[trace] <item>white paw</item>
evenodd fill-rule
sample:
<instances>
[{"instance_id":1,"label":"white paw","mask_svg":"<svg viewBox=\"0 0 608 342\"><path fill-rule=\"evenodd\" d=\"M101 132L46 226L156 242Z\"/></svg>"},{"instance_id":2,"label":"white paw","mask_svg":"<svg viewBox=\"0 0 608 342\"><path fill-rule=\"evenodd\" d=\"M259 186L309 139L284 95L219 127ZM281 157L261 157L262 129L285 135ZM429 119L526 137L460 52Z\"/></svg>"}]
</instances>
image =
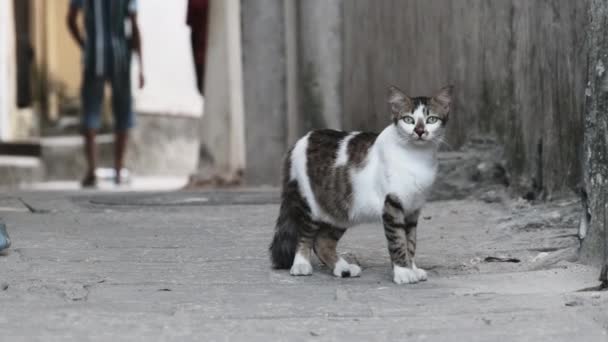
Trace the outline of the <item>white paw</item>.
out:
<instances>
[{"instance_id":1,"label":"white paw","mask_svg":"<svg viewBox=\"0 0 608 342\"><path fill-rule=\"evenodd\" d=\"M413 270L416 274L418 279L418 281L426 281L427 279L427 275L426 271L420 268L417 268L415 264L413 266Z\"/></svg>"},{"instance_id":2,"label":"white paw","mask_svg":"<svg viewBox=\"0 0 608 342\"><path fill-rule=\"evenodd\" d=\"M361 269L358 265L354 264L350 264L343 259L341 257L336 264L333 271L334 276L343 278L350 277L356 277L360 276Z\"/></svg>"},{"instance_id":3,"label":"white paw","mask_svg":"<svg viewBox=\"0 0 608 342\"><path fill-rule=\"evenodd\" d=\"M312 273L312 265L309 263L302 263L298 264L293 264L290 270L290 274L294 276L304 276L311 275Z\"/></svg>"},{"instance_id":4,"label":"white paw","mask_svg":"<svg viewBox=\"0 0 608 342\"><path fill-rule=\"evenodd\" d=\"M302 276L311 275L312 273L312 266L308 260L299 254L296 254L293 264L290 270L290 274L294 276Z\"/></svg>"},{"instance_id":5,"label":"white paw","mask_svg":"<svg viewBox=\"0 0 608 342\"><path fill-rule=\"evenodd\" d=\"M394 279L393 279L396 284L413 284L418 282L419 280L418 274L413 269L405 267L401 267L396 265L395 264L393 268L394 274Z\"/></svg>"}]
</instances>

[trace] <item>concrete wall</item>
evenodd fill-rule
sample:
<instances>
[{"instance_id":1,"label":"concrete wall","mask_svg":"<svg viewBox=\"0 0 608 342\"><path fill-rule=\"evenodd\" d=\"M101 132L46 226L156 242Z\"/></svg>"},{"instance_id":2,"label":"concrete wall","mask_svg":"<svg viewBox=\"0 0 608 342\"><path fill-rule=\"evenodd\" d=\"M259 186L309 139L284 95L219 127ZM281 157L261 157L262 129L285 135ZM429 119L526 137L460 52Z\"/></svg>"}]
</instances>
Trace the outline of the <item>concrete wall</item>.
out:
<instances>
[{"instance_id":1,"label":"concrete wall","mask_svg":"<svg viewBox=\"0 0 608 342\"><path fill-rule=\"evenodd\" d=\"M186 23L186 16L187 0L171 0L169 6L167 0L146 0L139 2L139 21L142 38L144 61L144 68L146 79L146 86L143 90L134 89L134 95L137 111L151 114L180 115L200 117L202 113L202 99L196 87L190 40L190 30ZM133 73L136 81L137 64L134 64Z\"/></svg>"},{"instance_id":2,"label":"concrete wall","mask_svg":"<svg viewBox=\"0 0 608 342\"><path fill-rule=\"evenodd\" d=\"M470 137L480 133L495 133L505 142L507 162L515 183L534 196L546 197L553 193L574 188L581 181L580 154L586 59L584 40L588 1L550 0L409 0L291 1L260 0L243 2L245 103L248 165L247 176L252 184L277 183L280 160L288 145L310 128L330 127L351 130L382 130L389 122L385 97L388 84L398 85L412 95L431 94L447 83L454 83L456 101L448 134L449 146L456 148Z\"/></svg>"},{"instance_id":3,"label":"concrete wall","mask_svg":"<svg viewBox=\"0 0 608 342\"><path fill-rule=\"evenodd\" d=\"M209 178L220 177L226 179L233 179L240 176L245 166L245 143L242 83L240 4L240 0L214 0L210 3L208 48L207 53L205 83L205 114L201 122L200 130L201 146L197 180L204 181Z\"/></svg>"},{"instance_id":4,"label":"concrete wall","mask_svg":"<svg viewBox=\"0 0 608 342\"><path fill-rule=\"evenodd\" d=\"M126 166L132 174L139 176L188 176L196 170L198 159L199 140L198 119L185 116L175 116L151 114L139 114L138 123L131 133L125 161ZM80 179L86 171L86 163L83 153L83 142L81 136L60 136L56 137L45 137L40 139L42 150L42 161L44 165L44 171L41 175L44 180L69 180ZM114 140L112 134L102 134L97 136L98 168L112 168L114 164Z\"/></svg>"},{"instance_id":5,"label":"concrete wall","mask_svg":"<svg viewBox=\"0 0 608 342\"><path fill-rule=\"evenodd\" d=\"M14 89L14 76L12 72L13 64L13 47L14 45L12 27L13 24L12 19L12 1L0 1L0 141L4 141L10 138L9 115L12 108L11 103L14 103L14 95L11 90Z\"/></svg>"},{"instance_id":6,"label":"concrete wall","mask_svg":"<svg viewBox=\"0 0 608 342\"><path fill-rule=\"evenodd\" d=\"M342 1L310 0L306 1L286 0L262 0L252 1L242 0L244 89L247 148L248 161L245 175L247 183L253 185L276 185L280 183L280 167L287 148L306 132L315 128L340 128L342 124Z\"/></svg>"},{"instance_id":7,"label":"concrete wall","mask_svg":"<svg viewBox=\"0 0 608 342\"><path fill-rule=\"evenodd\" d=\"M295 35L294 53L296 54L297 66L295 70L295 74L289 73L289 77L297 80L297 102L298 110L297 115L298 119L295 131L297 138L288 140L290 144L306 132L315 128L325 128L340 129L342 125L342 53L343 43L342 20L343 0L309 0L307 1L295 1L295 19L287 24L293 27Z\"/></svg>"},{"instance_id":8,"label":"concrete wall","mask_svg":"<svg viewBox=\"0 0 608 342\"><path fill-rule=\"evenodd\" d=\"M9 141L29 139L37 133L37 119L32 110L28 108L22 109L17 108L17 81L16 52L16 43L14 13L14 3L11 1L1 1L0 6L0 141Z\"/></svg>"},{"instance_id":9,"label":"concrete wall","mask_svg":"<svg viewBox=\"0 0 608 342\"><path fill-rule=\"evenodd\" d=\"M246 152L248 156L245 173L246 181L250 184L279 184L278 169L287 146L287 64L285 9L284 0L259 0L253 1L241 0L242 10L243 80L244 91Z\"/></svg>"},{"instance_id":10,"label":"concrete wall","mask_svg":"<svg viewBox=\"0 0 608 342\"><path fill-rule=\"evenodd\" d=\"M32 34L31 43L34 50L33 81L37 83L33 86L38 106L36 110L44 114L49 120L55 120L59 118L67 102L78 98L79 94L81 73L81 58L80 49L71 37L66 24L66 18L69 6L69 0L59 0L55 1L30 1L30 17Z\"/></svg>"},{"instance_id":11,"label":"concrete wall","mask_svg":"<svg viewBox=\"0 0 608 342\"><path fill-rule=\"evenodd\" d=\"M538 192L549 193L574 187L580 180L580 146L582 142L582 111L586 61L584 43L587 1L553 0L453 0L413 0L409 1L389 0L380 1L352 0L344 3L344 71L343 75L344 125L347 129L380 129L388 123L385 101L386 86L394 83L413 95L431 93L446 83L453 83L456 87L456 104L448 135L450 144L455 148L472 135L481 132L496 132L505 142L510 170Z\"/></svg>"},{"instance_id":12,"label":"concrete wall","mask_svg":"<svg viewBox=\"0 0 608 342\"><path fill-rule=\"evenodd\" d=\"M608 3L602 0L592 0L589 14L591 19L587 39L589 46L588 68L587 73L589 81L586 91L587 104L585 110L585 138L582 156L584 168L583 204L585 209L580 227L579 236L582 240L581 259L592 264L603 265L604 269L602 276L605 286L608 285L608 227L608 195L606 187L608 180L608 43L606 38L608 34Z\"/></svg>"}]
</instances>

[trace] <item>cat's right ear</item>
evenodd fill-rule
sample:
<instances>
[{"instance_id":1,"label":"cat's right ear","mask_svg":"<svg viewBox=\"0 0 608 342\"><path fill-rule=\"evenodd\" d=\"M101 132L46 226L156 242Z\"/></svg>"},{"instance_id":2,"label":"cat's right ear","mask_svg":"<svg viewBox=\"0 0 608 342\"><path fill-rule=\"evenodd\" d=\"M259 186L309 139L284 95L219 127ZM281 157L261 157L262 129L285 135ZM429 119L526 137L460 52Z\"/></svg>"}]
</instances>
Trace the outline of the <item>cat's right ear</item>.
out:
<instances>
[{"instance_id":1,"label":"cat's right ear","mask_svg":"<svg viewBox=\"0 0 608 342\"><path fill-rule=\"evenodd\" d=\"M395 86L390 86L388 90L388 99L389 109L393 120L398 120L403 113L411 112L412 108L412 101L405 93Z\"/></svg>"}]
</instances>

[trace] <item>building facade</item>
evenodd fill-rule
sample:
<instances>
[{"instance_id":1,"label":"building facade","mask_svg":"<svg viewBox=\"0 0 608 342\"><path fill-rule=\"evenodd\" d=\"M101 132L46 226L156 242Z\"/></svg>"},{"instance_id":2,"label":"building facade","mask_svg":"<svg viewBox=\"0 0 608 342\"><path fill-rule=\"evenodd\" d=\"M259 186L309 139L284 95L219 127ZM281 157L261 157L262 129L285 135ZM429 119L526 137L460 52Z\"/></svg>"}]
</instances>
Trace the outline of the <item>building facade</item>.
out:
<instances>
[{"instance_id":1,"label":"building facade","mask_svg":"<svg viewBox=\"0 0 608 342\"><path fill-rule=\"evenodd\" d=\"M56 146L56 142L63 137L78 135L78 124L80 111L81 53L69 34L66 18L70 0L0 0L0 142L25 141ZM198 124L203 112L203 100L196 88L189 32L186 22L187 0L176 0L169 2L161 0L139 1L138 19L142 36L146 86L142 89L136 89L137 82L132 82L137 120L127 164L135 172L145 174L191 174L196 168L199 152L199 139ZM102 132L111 132L110 91L106 92ZM111 155L107 155L102 145L102 158L111 163ZM135 81L138 66L134 58L132 72ZM70 139L77 144L79 139Z\"/></svg>"}]
</instances>

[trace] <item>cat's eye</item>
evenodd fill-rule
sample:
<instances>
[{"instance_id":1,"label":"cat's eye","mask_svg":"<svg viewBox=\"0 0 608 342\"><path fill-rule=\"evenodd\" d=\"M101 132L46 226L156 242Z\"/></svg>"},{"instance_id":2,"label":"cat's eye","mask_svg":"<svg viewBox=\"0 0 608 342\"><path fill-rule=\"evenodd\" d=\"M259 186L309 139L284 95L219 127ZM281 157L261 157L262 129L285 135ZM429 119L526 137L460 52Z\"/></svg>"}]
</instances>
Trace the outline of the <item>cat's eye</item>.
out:
<instances>
[{"instance_id":1,"label":"cat's eye","mask_svg":"<svg viewBox=\"0 0 608 342\"><path fill-rule=\"evenodd\" d=\"M429 124L433 124L437 122L438 122L439 118L435 116L431 116L427 118L426 123Z\"/></svg>"},{"instance_id":2,"label":"cat's eye","mask_svg":"<svg viewBox=\"0 0 608 342\"><path fill-rule=\"evenodd\" d=\"M412 126L415 122L413 117L409 116L405 116L403 119L406 124L412 124Z\"/></svg>"}]
</instances>

